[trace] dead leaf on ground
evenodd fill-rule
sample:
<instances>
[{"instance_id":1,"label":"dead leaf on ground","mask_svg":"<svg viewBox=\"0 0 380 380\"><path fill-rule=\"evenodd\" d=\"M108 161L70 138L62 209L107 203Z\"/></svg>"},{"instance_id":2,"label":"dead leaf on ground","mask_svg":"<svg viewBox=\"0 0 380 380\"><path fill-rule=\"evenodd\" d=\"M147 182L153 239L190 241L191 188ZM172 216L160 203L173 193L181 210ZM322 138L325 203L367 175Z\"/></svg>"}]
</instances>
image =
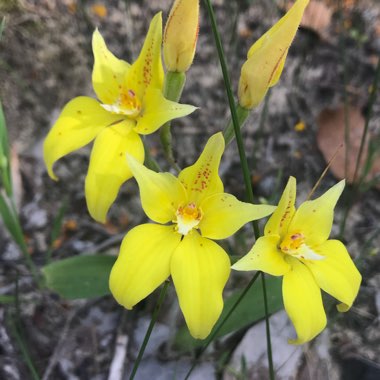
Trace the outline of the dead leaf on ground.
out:
<instances>
[{"instance_id":1,"label":"dead leaf on ground","mask_svg":"<svg viewBox=\"0 0 380 380\"><path fill-rule=\"evenodd\" d=\"M317 33L321 38L326 39L330 38L327 32L332 20L333 9L329 6L324 3L325 2L315 0L311 0L306 8L301 22L301 26L305 28L310 29ZM294 3L290 3L286 6L286 10L289 10Z\"/></svg>"},{"instance_id":2,"label":"dead leaf on ground","mask_svg":"<svg viewBox=\"0 0 380 380\"><path fill-rule=\"evenodd\" d=\"M328 163L342 143L344 148L340 149L332 163L330 169L334 176L340 179L346 178L347 182L352 183L361 140L364 128L365 121L360 109L353 107L349 107L348 111L349 129L349 141L347 177L345 171L346 148L344 144L345 140L345 114L344 107L334 110L327 109L322 111L318 117L317 123L318 123L317 141L318 147ZM377 157L366 180L370 180L380 173L380 157ZM368 136L368 141L366 142L360 165L360 171L367 158L368 152L368 142L371 136Z\"/></svg>"},{"instance_id":3,"label":"dead leaf on ground","mask_svg":"<svg viewBox=\"0 0 380 380\"><path fill-rule=\"evenodd\" d=\"M325 38L329 38L327 31L331 23L332 16L333 10L324 3L320 1L310 1L309 5L306 8L301 22L301 26L312 30L316 32L320 37Z\"/></svg>"}]
</instances>

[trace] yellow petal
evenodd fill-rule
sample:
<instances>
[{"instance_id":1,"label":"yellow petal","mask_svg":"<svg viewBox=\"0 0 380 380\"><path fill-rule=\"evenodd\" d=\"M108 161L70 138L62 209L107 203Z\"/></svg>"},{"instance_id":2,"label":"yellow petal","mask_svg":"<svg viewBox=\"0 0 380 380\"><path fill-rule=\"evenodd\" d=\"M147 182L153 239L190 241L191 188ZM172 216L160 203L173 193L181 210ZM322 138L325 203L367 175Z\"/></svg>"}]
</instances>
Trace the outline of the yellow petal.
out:
<instances>
[{"instance_id":1,"label":"yellow petal","mask_svg":"<svg viewBox=\"0 0 380 380\"><path fill-rule=\"evenodd\" d=\"M333 222L334 210L336 204L345 186L345 181L342 180L317 199L302 203L294 215L288 230L290 234L293 231L302 233L305 238L305 244L311 247L320 245L327 240L330 234Z\"/></svg>"},{"instance_id":2,"label":"yellow petal","mask_svg":"<svg viewBox=\"0 0 380 380\"><path fill-rule=\"evenodd\" d=\"M93 33L92 46L94 57L94 64L92 76L92 81L94 90L100 100L106 104L113 104L118 98L121 86L124 84L125 78L130 67L128 63L115 57L108 49L103 38L97 28Z\"/></svg>"},{"instance_id":3,"label":"yellow petal","mask_svg":"<svg viewBox=\"0 0 380 380\"><path fill-rule=\"evenodd\" d=\"M296 179L290 176L288 182L280 199L277 209L275 210L265 226L264 233L266 235L280 235L281 238L283 238L287 231L290 222L293 216L295 211L296 187Z\"/></svg>"},{"instance_id":4,"label":"yellow petal","mask_svg":"<svg viewBox=\"0 0 380 380\"><path fill-rule=\"evenodd\" d=\"M162 283L169 277L170 271L170 262L172 254L180 242L181 236L174 232L173 226L164 226L153 224L143 224L132 229L125 237L122 243L119 256L111 271L109 282L110 289L117 302L128 309L130 309L140 301L150 294Z\"/></svg>"},{"instance_id":5,"label":"yellow petal","mask_svg":"<svg viewBox=\"0 0 380 380\"><path fill-rule=\"evenodd\" d=\"M290 10L270 29L253 44L248 53L248 58L242 67L239 83L239 102L242 107L250 109L257 106L264 97L269 87L275 85L279 79L284 66L288 50L294 38L303 15L304 10L310 0L297 0Z\"/></svg>"},{"instance_id":6,"label":"yellow petal","mask_svg":"<svg viewBox=\"0 0 380 380\"><path fill-rule=\"evenodd\" d=\"M113 115L106 111L100 106L99 102L94 99L87 97L77 97L70 101L64 108L58 119L50 131L45 140L43 149L44 153L44 159L50 178L58 180L53 171L53 166L56 161L62 157L86 145L96 137L102 129L120 119L118 115Z\"/></svg>"},{"instance_id":7,"label":"yellow petal","mask_svg":"<svg viewBox=\"0 0 380 380\"><path fill-rule=\"evenodd\" d=\"M211 195L204 199L200 206L203 212L203 216L199 226L203 237L206 237L212 239L225 239L233 234L245 224L250 221L262 218L268 215L274 211L275 207L267 205L256 205L239 201L232 195L225 193Z\"/></svg>"},{"instance_id":8,"label":"yellow petal","mask_svg":"<svg viewBox=\"0 0 380 380\"><path fill-rule=\"evenodd\" d=\"M316 283L312 274L306 266L298 260L288 256L287 259L292 269L284 275L282 290L285 309L294 326L297 333L297 340L289 340L289 343L298 344L302 344L312 339L322 331L326 325L326 317L322 301L321 292L319 287Z\"/></svg>"},{"instance_id":9,"label":"yellow petal","mask_svg":"<svg viewBox=\"0 0 380 380\"><path fill-rule=\"evenodd\" d=\"M242 271L260 270L269 274L276 276L282 276L290 270L290 266L284 259L284 255L277 247L280 239L278 235L260 237L249 252L249 253L235 263L232 267L232 269Z\"/></svg>"},{"instance_id":10,"label":"yellow petal","mask_svg":"<svg viewBox=\"0 0 380 380\"><path fill-rule=\"evenodd\" d=\"M138 133L144 135L153 133L169 120L185 116L191 113L197 109L196 107L189 105L178 103L165 99L160 89L154 88L149 88L146 92L143 101L144 110L137 120L137 124L134 130Z\"/></svg>"},{"instance_id":11,"label":"yellow petal","mask_svg":"<svg viewBox=\"0 0 380 380\"><path fill-rule=\"evenodd\" d=\"M199 0L176 0L171 9L165 28L163 46L163 52L165 64L168 71L177 72L186 72L192 63L195 53L199 27Z\"/></svg>"},{"instance_id":12,"label":"yellow petal","mask_svg":"<svg viewBox=\"0 0 380 380\"><path fill-rule=\"evenodd\" d=\"M175 219L175 214L179 205L186 202L186 193L181 183L176 177L169 173L157 173L147 168L132 157L128 155L128 163L132 172L138 183L140 191L140 195L142 206L147 216L151 219L156 222L165 224Z\"/></svg>"},{"instance_id":13,"label":"yellow petal","mask_svg":"<svg viewBox=\"0 0 380 380\"><path fill-rule=\"evenodd\" d=\"M143 99L146 89L150 86L154 88L162 89L164 77L164 75L161 58L162 28L162 17L161 12L155 15L151 22L143 47L137 60L132 65L127 75L125 84L126 88L131 89L136 93L139 99Z\"/></svg>"},{"instance_id":14,"label":"yellow petal","mask_svg":"<svg viewBox=\"0 0 380 380\"><path fill-rule=\"evenodd\" d=\"M203 339L207 337L218 319L223 308L223 300L222 295L223 289L228 279L230 271L230 261L228 256L222 248L212 241L201 237L195 230L184 237L172 256L171 267L171 273L178 297L180 306L191 334L194 338Z\"/></svg>"},{"instance_id":15,"label":"yellow petal","mask_svg":"<svg viewBox=\"0 0 380 380\"><path fill-rule=\"evenodd\" d=\"M143 144L138 134L131 130L133 122L125 121L116 125L107 128L100 133L96 139L92 150L88 172L85 185L85 191L88 209L92 217L99 222L105 222L107 212L117 196L119 189L123 183L132 177L132 173L127 163L126 155L127 153L135 157L138 161L143 162L144 158L144 149Z\"/></svg>"},{"instance_id":16,"label":"yellow petal","mask_svg":"<svg viewBox=\"0 0 380 380\"><path fill-rule=\"evenodd\" d=\"M329 240L318 247L318 253L326 257L322 260L307 260L305 263L312 273L316 281L320 288L343 303L337 306L339 311L346 311L350 308L358 293L361 281L361 275L352 260L343 243L337 240Z\"/></svg>"},{"instance_id":17,"label":"yellow petal","mask_svg":"<svg viewBox=\"0 0 380 380\"><path fill-rule=\"evenodd\" d=\"M188 193L189 201L193 202L198 205L208 196L218 193L223 193L223 184L218 174L218 171L221 158L224 151L225 143L222 133L219 132L210 137L203 151L197 161L192 166L188 167L181 171L178 177L184 186Z\"/></svg>"}]
</instances>

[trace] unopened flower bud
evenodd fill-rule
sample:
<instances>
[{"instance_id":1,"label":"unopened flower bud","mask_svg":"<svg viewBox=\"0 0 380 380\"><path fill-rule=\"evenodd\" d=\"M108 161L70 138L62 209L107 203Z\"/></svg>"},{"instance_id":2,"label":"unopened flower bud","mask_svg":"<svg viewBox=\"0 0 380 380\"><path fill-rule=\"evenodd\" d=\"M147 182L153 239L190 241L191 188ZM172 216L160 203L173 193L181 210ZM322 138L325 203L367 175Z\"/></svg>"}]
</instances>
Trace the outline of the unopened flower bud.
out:
<instances>
[{"instance_id":1,"label":"unopened flower bud","mask_svg":"<svg viewBox=\"0 0 380 380\"><path fill-rule=\"evenodd\" d=\"M285 62L289 48L294 38L309 0L297 0L290 10L270 29L253 44L249 50L247 56L247 60L242 66L238 92L239 103L243 108L251 109L257 106L265 96L269 88L275 85L278 81L281 75Z\"/></svg>"},{"instance_id":2,"label":"unopened flower bud","mask_svg":"<svg viewBox=\"0 0 380 380\"><path fill-rule=\"evenodd\" d=\"M184 72L188 70L193 61L195 53L199 27L199 0L175 0L169 15L164 32L163 45L163 51L165 64L168 71L175 72Z\"/></svg>"}]
</instances>

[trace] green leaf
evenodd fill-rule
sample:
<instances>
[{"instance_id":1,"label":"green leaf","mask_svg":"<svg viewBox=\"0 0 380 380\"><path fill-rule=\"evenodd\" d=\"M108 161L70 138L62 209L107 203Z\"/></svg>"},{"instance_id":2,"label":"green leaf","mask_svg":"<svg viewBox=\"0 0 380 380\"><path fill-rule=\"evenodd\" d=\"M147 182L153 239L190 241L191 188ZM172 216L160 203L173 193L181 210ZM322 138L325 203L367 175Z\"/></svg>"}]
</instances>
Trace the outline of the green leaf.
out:
<instances>
[{"instance_id":1,"label":"green leaf","mask_svg":"<svg viewBox=\"0 0 380 380\"><path fill-rule=\"evenodd\" d=\"M1 41L2 34L5 28L5 17L3 17L0 23L0 39Z\"/></svg>"},{"instance_id":2,"label":"green leaf","mask_svg":"<svg viewBox=\"0 0 380 380\"><path fill-rule=\"evenodd\" d=\"M0 304L13 304L15 301L15 297L10 295L0 295Z\"/></svg>"},{"instance_id":3,"label":"green leaf","mask_svg":"<svg viewBox=\"0 0 380 380\"><path fill-rule=\"evenodd\" d=\"M263 294L261 282L256 282L251 288L215 337L219 337L248 326L264 318L265 314ZM282 280L277 277L266 277L266 283L268 298L268 305L269 313L272 314L282 309L283 307L281 288ZM193 339L188 331L187 327L183 327L178 332L175 339L176 346L181 350L188 351L194 348L201 347L205 341ZM242 293L242 290L238 290L226 299L223 311L219 319L222 320ZM218 324L217 323L211 333L213 332Z\"/></svg>"},{"instance_id":4,"label":"green leaf","mask_svg":"<svg viewBox=\"0 0 380 380\"><path fill-rule=\"evenodd\" d=\"M0 103L0 175L2 183L5 189L8 196L11 196L12 192L12 185L10 169L10 153L8 135L5 118L1 102Z\"/></svg>"},{"instance_id":5,"label":"green leaf","mask_svg":"<svg viewBox=\"0 0 380 380\"><path fill-rule=\"evenodd\" d=\"M89 298L102 296L110 293L108 282L110 272L113 265L116 260L116 257L104 255L82 255L62 260L50 264L43 267L42 271L45 277L46 287L58 293L61 297L70 299Z\"/></svg>"},{"instance_id":6,"label":"green leaf","mask_svg":"<svg viewBox=\"0 0 380 380\"><path fill-rule=\"evenodd\" d=\"M6 227L8 231L12 236L15 241L20 247L24 253L27 252L25 241L19 220L14 208L10 200L6 198L0 193L0 214Z\"/></svg>"}]
</instances>

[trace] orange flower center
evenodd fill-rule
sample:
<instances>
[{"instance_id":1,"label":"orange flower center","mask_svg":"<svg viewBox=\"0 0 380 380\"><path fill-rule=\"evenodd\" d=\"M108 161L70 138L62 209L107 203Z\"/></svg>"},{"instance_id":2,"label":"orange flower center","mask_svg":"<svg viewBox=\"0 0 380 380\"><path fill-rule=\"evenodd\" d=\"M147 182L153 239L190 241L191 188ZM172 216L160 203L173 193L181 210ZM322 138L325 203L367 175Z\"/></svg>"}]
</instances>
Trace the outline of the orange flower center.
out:
<instances>
[{"instance_id":1,"label":"orange flower center","mask_svg":"<svg viewBox=\"0 0 380 380\"><path fill-rule=\"evenodd\" d=\"M305 236L300 232L293 232L287 234L282 241L280 245L280 248L283 253L287 254L300 259L315 260L321 260L325 257L319 254L305 243Z\"/></svg>"},{"instance_id":2,"label":"orange flower center","mask_svg":"<svg viewBox=\"0 0 380 380\"><path fill-rule=\"evenodd\" d=\"M176 215L177 219L174 221L177 225L176 228L178 233L183 235L187 235L192 229L197 227L203 217L203 213L201 209L197 207L194 203L188 203L185 207L181 206L177 208Z\"/></svg>"},{"instance_id":3,"label":"orange flower center","mask_svg":"<svg viewBox=\"0 0 380 380\"><path fill-rule=\"evenodd\" d=\"M114 104L110 105L106 104L102 104L101 106L108 111L114 113L128 116L130 118L136 118L140 114L142 107L141 101L136 94L131 88L127 90L122 90L118 98Z\"/></svg>"}]
</instances>

